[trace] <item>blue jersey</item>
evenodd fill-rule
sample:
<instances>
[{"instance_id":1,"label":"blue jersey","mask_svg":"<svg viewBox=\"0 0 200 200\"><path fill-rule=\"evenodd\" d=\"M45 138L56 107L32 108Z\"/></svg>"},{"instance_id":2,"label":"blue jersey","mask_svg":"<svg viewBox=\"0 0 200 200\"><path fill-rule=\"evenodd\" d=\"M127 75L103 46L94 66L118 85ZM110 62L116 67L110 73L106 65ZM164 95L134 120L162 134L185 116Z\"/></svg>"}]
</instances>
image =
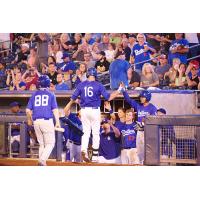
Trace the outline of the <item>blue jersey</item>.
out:
<instances>
[{"instance_id":1,"label":"blue jersey","mask_svg":"<svg viewBox=\"0 0 200 200\"><path fill-rule=\"evenodd\" d=\"M65 130L64 133L65 141L67 142L68 139L80 145L81 145L81 138L83 134L82 129L82 123L78 117L75 113L69 113L71 114L67 117L69 118L62 117L64 118L60 118L62 122L66 123L65 127L64 125Z\"/></svg>"},{"instance_id":2,"label":"blue jersey","mask_svg":"<svg viewBox=\"0 0 200 200\"><path fill-rule=\"evenodd\" d=\"M109 99L110 95L106 90L104 86L100 83L96 81L91 81L85 80L87 81L82 82L78 85L71 98L74 100L76 100L80 95L80 102L81 108L86 107L100 107L101 103L101 95L107 100Z\"/></svg>"},{"instance_id":3,"label":"blue jersey","mask_svg":"<svg viewBox=\"0 0 200 200\"><path fill-rule=\"evenodd\" d=\"M114 126L120 130L124 125L124 123L119 120L115 121L115 122Z\"/></svg>"},{"instance_id":4,"label":"blue jersey","mask_svg":"<svg viewBox=\"0 0 200 200\"><path fill-rule=\"evenodd\" d=\"M120 138L116 138L114 132L112 131L106 134L103 130L100 135L100 142L99 151L99 155L104 157L105 158L109 160L109 159L113 159L118 157L120 154L120 150L119 146L120 142Z\"/></svg>"},{"instance_id":5,"label":"blue jersey","mask_svg":"<svg viewBox=\"0 0 200 200\"><path fill-rule=\"evenodd\" d=\"M146 106L145 106L142 104L137 102L129 97L128 93L125 91L124 90L123 95L124 97L126 102L130 104L129 105L137 111L138 121L138 122L142 122L143 118L145 118L145 116L150 115L156 115L157 113L157 109L154 105L150 103Z\"/></svg>"},{"instance_id":6,"label":"blue jersey","mask_svg":"<svg viewBox=\"0 0 200 200\"><path fill-rule=\"evenodd\" d=\"M114 60L112 63L111 63L109 68L110 78L111 89L113 89L113 90L118 88L121 82L122 82L126 85L124 86L128 86L128 81L127 72L130 67L130 64L125 60L119 59Z\"/></svg>"},{"instance_id":7,"label":"blue jersey","mask_svg":"<svg viewBox=\"0 0 200 200\"><path fill-rule=\"evenodd\" d=\"M64 62L60 64L59 64L58 68L59 68L64 72L66 72L70 70L74 71L76 68L76 66L74 62L72 61L68 61L70 62Z\"/></svg>"},{"instance_id":8,"label":"blue jersey","mask_svg":"<svg viewBox=\"0 0 200 200\"><path fill-rule=\"evenodd\" d=\"M149 60L150 58L151 51L150 50L146 51L144 49L144 45L147 45L152 48L149 44L145 43L143 43L145 44L140 46L138 43L134 45L132 51L132 56L133 56L135 60L134 63L136 63L135 68L136 69L142 70L142 68L145 62L142 61L145 61L150 62L146 60ZM138 62L144 62L140 64L136 64L138 63L140 63Z\"/></svg>"},{"instance_id":9,"label":"blue jersey","mask_svg":"<svg viewBox=\"0 0 200 200\"><path fill-rule=\"evenodd\" d=\"M187 40L185 39L179 39L181 40L176 40L172 41L171 45L169 51L170 49L169 58L169 62L172 66L172 62L174 58L179 58L181 62L182 63L187 64L187 53L171 53L171 49L172 51L173 49L178 47L179 46L184 46L184 48L189 48L189 44Z\"/></svg>"},{"instance_id":10,"label":"blue jersey","mask_svg":"<svg viewBox=\"0 0 200 200\"><path fill-rule=\"evenodd\" d=\"M27 107L29 109L33 111L33 115L32 116L33 120L44 118L44 119L48 119L53 118L53 114L52 110L56 109L58 107L57 104L56 98L54 94L49 91L45 89L46 90L39 90L35 92L29 100Z\"/></svg>"},{"instance_id":11,"label":"blue jersey","mask_svg":"<svg viewBox=\"0 0 200 200\"><path fill-rule=\"evenodd\" d=\"M131 124L124 124L124 126L120 129L121 135L121 145L122 149L135 148L136 148L136 136L137 138L136 123L134 122Z\"/></svg>"},{"instance_id":12,"label":"blue jersey","mask_svg":"<svg viewBox=\"0 0 200 200\"><path fill-rule=\"evenodd\" d=\"M57 84L55 87L56 90L69 90L69 86L65 83L60 83L62 84Z\"/></svg>"}]
</instances>

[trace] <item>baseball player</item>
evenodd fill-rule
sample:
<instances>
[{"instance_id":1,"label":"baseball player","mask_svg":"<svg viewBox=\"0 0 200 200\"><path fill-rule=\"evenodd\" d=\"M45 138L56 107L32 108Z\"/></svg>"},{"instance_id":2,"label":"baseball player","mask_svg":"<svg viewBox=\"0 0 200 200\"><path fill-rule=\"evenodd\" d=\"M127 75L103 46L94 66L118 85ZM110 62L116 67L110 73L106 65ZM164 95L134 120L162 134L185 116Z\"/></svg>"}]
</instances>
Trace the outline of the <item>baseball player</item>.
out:
<instances>
[{"instance_id":1,"label":"baseball player","mask_svg":"<svg viewBox=\"0 0 200 200\"><path fill-rule=\"evenodd\" d=\"M81 113L83 130L84 134L82 138L82 144L81 148L82 154L82 159L86 162L90 162L90 161L87 154L87 150L90 134L92 129L93 140L92 145L93 143L93 153L92 160L93 162L97 162L98 157L99 143L100 139L99 135L100 127L100 111L101 99L101 95L108 101L112 100L113 99L118 95L118 91L116 91L111 94L108 93L105 88L102 84L96 81L97 73L96 69L92 67L87 70L87 80L80 83L77 87L72 96L70 101L66 106L64 110L66 114L70 109L70 108L77 98L80 96L80 99Z\"/></svg>"},{"instance_id":2,"label":"baseball player","mask_svg":"<svg viewBox=\"0 0 200 200\"><path fill-rule=\"evenodd\" d=\"M135 122L133 121L134 119L134 113L132 109L128 109L127 111L126 109L126 116L124 126L123 125L120 129L121 135L121 160L122 164L139 164L139 159L137 154L136 143L137 132L136 127L137 126Z\"/></svg>"},{"instance_id":3,"label":"baseball player","mask_svg":"<svg viewBox=\"0 0 200 200\"><path fill-rule=\"evenodd\" d=\"M130 98L128 94L125 90L125 87L123 83L121 83L118 91L122 90L120 91L122 92L126 102L136 111L137 111L137 119L140 125L142 125L141 128L143 125L145 117L145 116L150 115L156 115L157 113L157 109L154 105L150 103L151 98L151 94L149 91L145 90L141 91L140 96L140 103ZM141 164L143 164L144 160L144 130L141 129L141 132L140 129L137 133L137 138L136 143L137 151L140 163Z\"/></svg>"},{"instance_id":4,"label":"baseball player","mask_svg":"<svg viewBox=\"0 0 200 200\"><path fill-rule=\"evenodd\" d=\"M67 116L59 119L66 124L67 128L65 128L64 136L65 138L67 149L69 149L70 157L69 161L80 162L81 162L81 138L83 134L82 129L82 125L80 117L80 110L77 117L77 114L69 112Z\"/></svg>"},{"instance_id":5,"label":"baseball player","mask_svg":"<svg viewBox=\"0 0 200 200\"><path fill-rule=\"evenodd\" d=\"M54 126L53 117L55 117L55 122L56 122L55 126L56 128L60 128L59 114L55 95L48 90L50 86L50 80L48 76L47 75L43 75L39 77L39 85L40 89L33 94L29 100L26 110L28 121L28 125L30 126L33 124L37 138L38 141L40 146L39 149L39 160L38 165L40 166L44 166L46 165L46 161L49 157L55 145L55 130Z\"/></svg>"},{"instance_id":6,"label":"baseball player","mask_svg":"<svg viewBox=\"0 0 200 200\"><path fill-rule=\"evenodd\" d=\"M121 163L120 154L120 131L114 126L113 126L112 122L105 118L101 123L102 130L100 134L100 140L99 155L98 162L101 163L114 163L119 164Z\"/></svg>"}]
</instances>

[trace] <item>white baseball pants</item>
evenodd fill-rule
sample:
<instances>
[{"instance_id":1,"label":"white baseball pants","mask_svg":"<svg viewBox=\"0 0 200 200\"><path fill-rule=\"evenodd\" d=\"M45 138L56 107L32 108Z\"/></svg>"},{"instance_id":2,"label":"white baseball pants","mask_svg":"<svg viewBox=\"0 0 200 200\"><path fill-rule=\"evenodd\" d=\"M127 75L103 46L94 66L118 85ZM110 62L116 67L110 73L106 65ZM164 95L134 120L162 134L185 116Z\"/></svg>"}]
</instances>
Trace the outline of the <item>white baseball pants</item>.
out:
<instances>
[{"instance_id":1,"label":"white baseball pants","mask_svg":"<svg viewBox=\"0 0 200 200\"><path fill-rule=\"evenodd\" d=\"M136 144L137 152L139 160L139 163L142 164L144 163L144 131L138 131L137 134Z\"/></svg>"},{"instance_id":2,"label":"white baseball pants","mask_svg":"<svg viewBox=\"0 0 200 200\"><path fill-rule=\"evenodd\" d=\"M107 159L102 156L99 156L98 159L99 164L100 163L113 164L121 164L121 160L120 156L116 158L112 159Z\"/></svg>"},{"instance_id":3,"label":"white baseball pants","mask_svg":"<svg viewBox=\"0 0 200 200\"><path fill-rule=\"evenodd\" d=\"M122 149L121 152L121 163L124 164L139 164L139 158L138 160L137 150L136 148L133 148L129 149Z\"/></svg>"},{"instance_id":4,"label":"white baseball pants","mask_svg":"<svg viewBox=\"0 0 200 200\"><path fill-rule=\"evenodd\" d=\"M93 143L92 145L93 149L99 149L100 137L100 119L101 121L100 112L100 108L96 109L94 109L90 107L86 107L81 109L81 118L84 135L82 136L82 140L81 151L85 151L83 152L87 153L87 151L90 135L92 130L93 141Z\"/></svg>"},{"instance_id":5,"label":"white baseball pants","mask_svg":"<svg viewBox=\"0 0 200 200\"><path fill-rule=\"evenodd\" d=\"M46 164L46 161L49 157L55 145L55 133L53 119L46 120L42 119L38 119L36 120L35 120L33 124L34 124L35 134L36 132L37 139L40 145L39 150L39 162L45 164Z\"/></svg>"}]
</instances>

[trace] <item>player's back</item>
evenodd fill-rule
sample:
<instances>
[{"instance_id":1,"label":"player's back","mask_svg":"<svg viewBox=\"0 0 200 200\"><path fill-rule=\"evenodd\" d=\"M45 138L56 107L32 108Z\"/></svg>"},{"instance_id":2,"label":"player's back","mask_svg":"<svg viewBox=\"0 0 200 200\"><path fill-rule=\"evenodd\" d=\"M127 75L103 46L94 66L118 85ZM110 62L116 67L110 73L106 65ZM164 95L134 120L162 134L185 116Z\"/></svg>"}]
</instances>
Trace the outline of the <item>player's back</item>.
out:
<instances>
[{"instance_id":1,"label":"player's back","mask_svg":"<svg viewBox=\"0 0 200 200\"><path fill-rule=\"evenodd\" d=\"M108 100L110 95L106 92L105 88L102 84L97 81L90 81L86 80L86 81L80 83L77 87L73 95L72 94L72 99L76 99L79 95L81 100L80 104L81 106L82 107L100 107L101 103L101 95L103 95L106 100Z\"/></svg>"},{"instance_id":2,"label":"player's back","mask_svg":"<svg viewBox=\"0 0 200 200\"><path fill-rule=\"evenodd\" d=\"M55 95L49 91L45 89L46 90L39 90L34 93L29 101L27 108L31 109L33 112L33 120L38 119L45 118L43 119L48 119L53 118L53 114L52 110L58 107L57 106Z\"/></svg>"}]
</instances>

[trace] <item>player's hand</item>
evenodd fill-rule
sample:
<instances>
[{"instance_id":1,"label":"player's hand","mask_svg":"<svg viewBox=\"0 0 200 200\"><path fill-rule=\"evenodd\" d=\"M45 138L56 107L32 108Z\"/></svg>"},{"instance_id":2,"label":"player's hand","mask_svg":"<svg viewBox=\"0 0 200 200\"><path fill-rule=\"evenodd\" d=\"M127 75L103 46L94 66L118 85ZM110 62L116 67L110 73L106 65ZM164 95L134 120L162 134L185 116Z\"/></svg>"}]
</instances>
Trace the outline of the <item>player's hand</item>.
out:
<instances>
[{"instance_id":1,"label":"player's hand","mask_svg":"<svg viewBox=\"0 0 200 200\"><path fill-rule=\"evenodd\" d=\"M60 123L58 121L55 125L55 128L61 128Z\"/></svg>"},{"instance_id":2,"label":"player's hand","mask_svg":"<svg viewBox=\"0 0 200 200\"><path fill-rule=\"evenodd\" d=\"M32 126L33 125L32 120L28 120L27 122L28 126Z\"/></svg>"},{"instance_id":3,"label":"player's hand","mask_svg":"<svg viewBox=\"0 0 200 200\"><path fill-rule=\"evenodd\" d=\"M104 106L104 108L110 111L111 110L111 106L109 102L107 101L105 101Z\"/></svg>"}]
</instances>

